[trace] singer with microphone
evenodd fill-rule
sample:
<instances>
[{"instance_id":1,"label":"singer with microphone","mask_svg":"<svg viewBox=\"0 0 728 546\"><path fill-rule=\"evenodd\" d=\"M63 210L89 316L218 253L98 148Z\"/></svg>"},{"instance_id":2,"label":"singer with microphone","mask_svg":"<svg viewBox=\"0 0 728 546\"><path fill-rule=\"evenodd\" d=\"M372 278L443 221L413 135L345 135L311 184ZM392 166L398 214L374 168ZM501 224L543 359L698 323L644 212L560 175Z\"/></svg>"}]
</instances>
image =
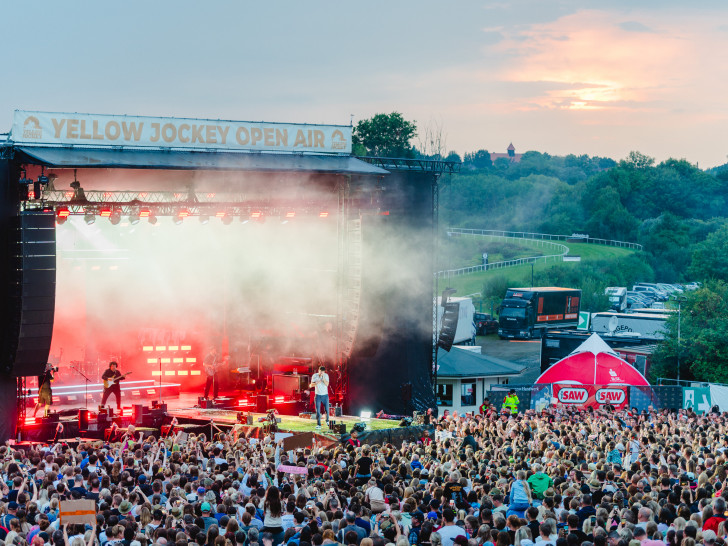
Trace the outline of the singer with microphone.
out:
<instances>
[{"instance_id":1,"label":"singer with microphone","mask_svg":"<svg viewBox=\"0 0 728 546\"><path fill-rule=\"evenodd\" d=\"M43 374L38 377L38 397L33 416L35 417L42 404L44 407L44 417L48 415L50 407L52 403L52 396L51 383L54 379L54 373L58 372L58 368L53 366L51 363L47 363Z\"/></svg>"},{"instance_id":2,"label":"singer with microphone","mask_svg":"<svg viewBox=\"0 0 728 546\"><path fill-rule=\"evenodd\" d=\"M321 406L324 407L326 423L329 424L329 398L328 394L329 378L325 366L321 365L319 369L318 373L314 374L311 379L310 385L315 387L315 401L317 421L317 429L321 429Z\"/></svg>"}]
</instances>

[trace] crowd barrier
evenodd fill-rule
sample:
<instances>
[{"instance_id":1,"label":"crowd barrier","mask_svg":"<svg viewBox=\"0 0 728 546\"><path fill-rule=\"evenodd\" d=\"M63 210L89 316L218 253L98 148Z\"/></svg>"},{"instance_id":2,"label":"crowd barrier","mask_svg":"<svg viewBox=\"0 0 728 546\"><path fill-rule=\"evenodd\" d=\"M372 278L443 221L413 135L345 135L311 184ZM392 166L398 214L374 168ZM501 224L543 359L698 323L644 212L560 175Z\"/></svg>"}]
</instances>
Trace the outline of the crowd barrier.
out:
<instances>
[{"instance_id":1,"label":"crowd barrier","mask_svg":"<svg viewBox=\"0 0 728 546\"><path fill-rule=\"evenodd\" d=\"M500 409L505 397L511 389L515 389L519 400L519 414L531 409L538 411L555 404L571 406L581 409L590 407L598 408L610 403L618 409L633 408L640 412L647 409L651 406L656 409L684 409L691 408L698 413L710 411L713 406L718 406L720 411L728 411L728 386L704 384L697 386L635 386L603 385L555 384L530 384L528 385L490 385L490 391L485 393L490 402Z\"/></svg>"}]
</instances>

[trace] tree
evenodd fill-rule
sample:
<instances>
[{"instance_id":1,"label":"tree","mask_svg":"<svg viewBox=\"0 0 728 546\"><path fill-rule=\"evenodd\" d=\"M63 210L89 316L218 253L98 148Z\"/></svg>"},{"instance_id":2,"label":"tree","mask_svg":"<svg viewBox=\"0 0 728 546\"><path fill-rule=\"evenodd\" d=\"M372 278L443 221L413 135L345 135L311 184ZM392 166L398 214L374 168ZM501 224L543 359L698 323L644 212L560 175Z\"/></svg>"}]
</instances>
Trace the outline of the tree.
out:
<instances>
[{"instance_id":1,"label":"tree","mask_svg":"<svg viewBox=\"0 0 728 546\"><path fill-rule=\"evenodd\" d=\"M676 314L668 319L668 332L664 340L653 355L652 366L650 374L652 378L677 376L678 356L679 350L680 378L724 383L728 382L728 346L725 342L728 331L728 284L722 281L710 281L703 288L687 294L681 306L680 317ZM678 320L680 324L680 342L678 346Z\"/></svg>"},{"instance_id":2,"label":"tree","mask_svg":"<svg viewBox=\"0 0 728 546\"><path fill-rule=\"evenodd\" d=\"M355 155L364 155L384 157L415 158L415 152L410 142L416 134L416 123L405 120L398 111L390 114L377 114L370 119L362 120L355 127L353 133L353 146Z\"/></svg>"},{"instance_id":3,"label":"tree","mask_svg":"<svg viewBox=\"0 0 728 546\"><path fill-rule=\"evenodd\" d=\"M695 245L689 270L690 275L698 279L715 279L728 280L728 225L723 225L720 229L708 235L704 241Z\"/></svg>"},{"instance_id":4,"label":"tree","mask_svg":"<svg viewBox=\"0 0 728 546\"><path fill-rule=\"evenodd\" d=\"M478 169L487 169L492 167L493 165L490 154L487 150L482 150L482 149L475 152L464 154L464 163L467 168Z\"/></svg>"}]
</instances>

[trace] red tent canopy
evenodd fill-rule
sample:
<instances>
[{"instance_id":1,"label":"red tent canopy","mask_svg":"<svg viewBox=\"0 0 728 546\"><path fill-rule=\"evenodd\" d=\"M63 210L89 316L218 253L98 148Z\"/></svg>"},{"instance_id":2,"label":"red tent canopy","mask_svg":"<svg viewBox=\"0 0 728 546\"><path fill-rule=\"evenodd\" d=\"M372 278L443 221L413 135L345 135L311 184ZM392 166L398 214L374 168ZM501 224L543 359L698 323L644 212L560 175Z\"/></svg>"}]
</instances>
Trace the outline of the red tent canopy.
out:
<instances>
[{"instance_id":1,"label":"red tent canopy","mask_svg":"<svg viewBox=\"0 0 728 546\"><path fill-rule=\"evenodd\" d=\"M593 334L572 353L549 368L536 380L535 384L546 384L557 383L591 385L614 385L649 386L649 383L643 375L631 365L619 357L597 334Z\"/></svg>"}]
</instances>

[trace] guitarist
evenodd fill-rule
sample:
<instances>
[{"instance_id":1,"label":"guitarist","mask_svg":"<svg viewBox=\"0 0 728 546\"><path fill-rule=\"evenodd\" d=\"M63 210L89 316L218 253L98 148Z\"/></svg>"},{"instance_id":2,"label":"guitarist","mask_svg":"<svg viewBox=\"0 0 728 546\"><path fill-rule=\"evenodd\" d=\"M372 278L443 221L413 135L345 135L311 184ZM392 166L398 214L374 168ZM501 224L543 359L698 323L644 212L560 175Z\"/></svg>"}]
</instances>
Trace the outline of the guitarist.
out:
<instances>
[{"instance_id":1,"label":"guitarist","mask_svg":"<svg viewBox=\"0 0 728 546\"><path fill-rule=\"evenodd\" d=\"M219 380L218 375L218 360L217 349L213 345L203 362L203 367L207 377L205 386L203 399L207 399L209 394L210 388L213 387L213 397L214 399L218 397Z\"/></svg>"},{"instance_id":2,"label":"guitarist","mask_svg":"<svg viewBox=\"0 0 728 546\"><path fill-rule=\"evenodd\" d=\"M113 394L116 396L117 410L121 410L121 394L119 382L121 381L124 376L118 371L118 363L112 360L109 364L109 368L103 373L102 378L105 385L102 398L101 405L105 407L108 397Z\"/></svg>"}]
</instances>

